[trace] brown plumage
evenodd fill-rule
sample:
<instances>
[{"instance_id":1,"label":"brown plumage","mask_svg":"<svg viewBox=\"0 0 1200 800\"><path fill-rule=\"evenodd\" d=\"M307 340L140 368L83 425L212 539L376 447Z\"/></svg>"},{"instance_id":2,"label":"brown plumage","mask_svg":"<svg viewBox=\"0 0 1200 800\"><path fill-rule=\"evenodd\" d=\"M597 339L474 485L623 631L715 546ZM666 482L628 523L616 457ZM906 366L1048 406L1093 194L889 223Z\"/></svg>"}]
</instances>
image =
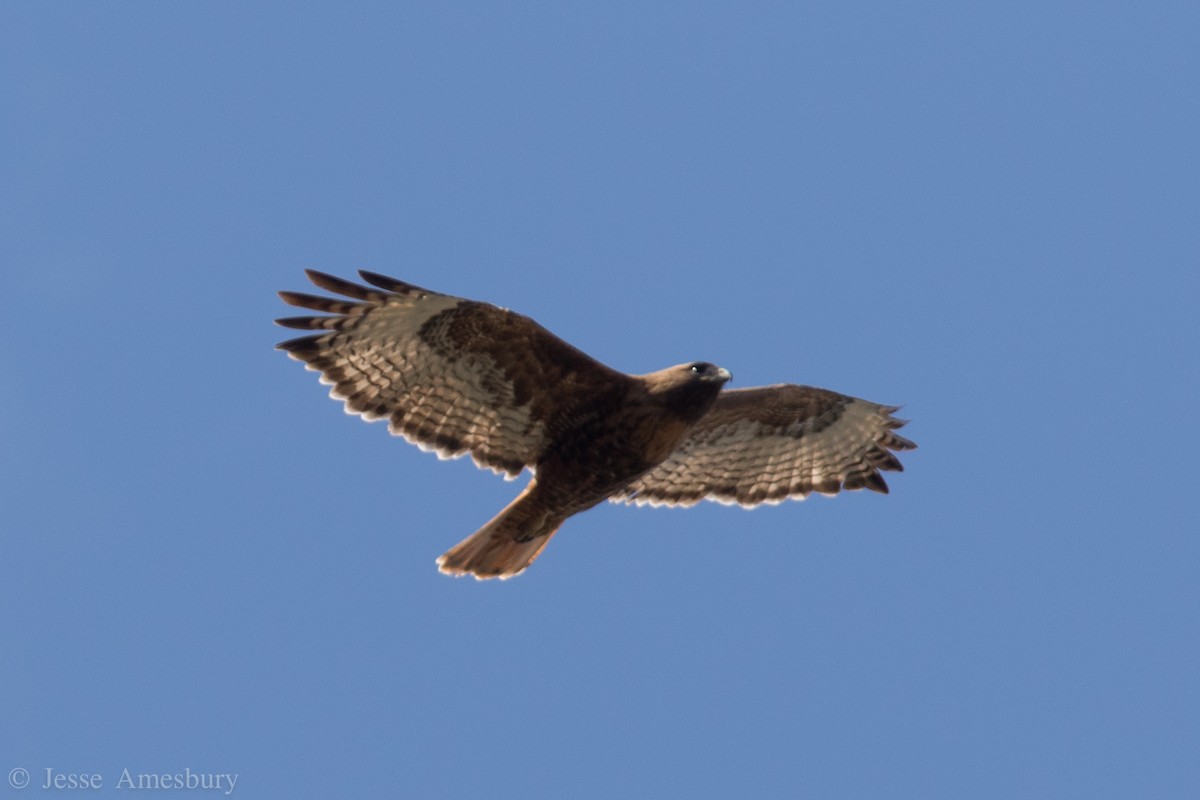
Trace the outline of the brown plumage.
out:
<instances>
[{"instance_id":1,"label":"brown plumage","mask_svg":"<svg viewBox=\"0 0 1200 800\"><path fill-rule=\"evenodd\" d=\"M311 282L348 300L291 292L278 293L288 304L332 315L279 318L278 325L319 332L277 345L316 372L348 410L369 420L388 419L390 431L447 459L469 453L476 463L512 478L528 467L535 475L523 492L491 521L438 559L439 569L448 574L508 578L527 569L566 518L606 500L687 506L706 498L746 506L862 488L887 493L880 471L903 469L892 452L916 447L894 431L905 423L890 416L897 409L802 385L781 385L721 392L731 374L706 362L692 362L638 377L611 369L558 338L530 318L492 305L436 293L374 273L361 272L369 287L310 270Z\"/></svg>"}]
</instances>

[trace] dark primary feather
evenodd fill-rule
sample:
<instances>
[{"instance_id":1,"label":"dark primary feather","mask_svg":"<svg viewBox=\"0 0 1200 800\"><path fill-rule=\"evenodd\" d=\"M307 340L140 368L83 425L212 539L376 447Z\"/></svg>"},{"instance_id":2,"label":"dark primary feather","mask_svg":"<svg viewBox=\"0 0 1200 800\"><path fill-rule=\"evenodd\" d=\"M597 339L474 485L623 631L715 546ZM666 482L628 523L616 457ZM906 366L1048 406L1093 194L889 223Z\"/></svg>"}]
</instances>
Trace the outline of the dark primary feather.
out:
<instances>
[{"instance_id":1,"label":"dark primary feather","mask_svg":"<svg viewBox=\"0 0 1200 800\"><path fill-rule=\"evenodd\" d=\"M359 270L360 276L373 285L393 293L408 293L431 294L428 290L384 275L364 270Z\"/></svg>"},{"instance_id":2,"label":"dark primary feather","mask_svg":"<svg viewBox=\"0 0 1200 800\"><path fill-rule=\"evenodd\" d=\"M374 303L379 302L381 298L387 298L384 294L366 287L326 273L306 268L305 272L313 284L320 288L350 297Z\"/></svg>"}]
</instances>

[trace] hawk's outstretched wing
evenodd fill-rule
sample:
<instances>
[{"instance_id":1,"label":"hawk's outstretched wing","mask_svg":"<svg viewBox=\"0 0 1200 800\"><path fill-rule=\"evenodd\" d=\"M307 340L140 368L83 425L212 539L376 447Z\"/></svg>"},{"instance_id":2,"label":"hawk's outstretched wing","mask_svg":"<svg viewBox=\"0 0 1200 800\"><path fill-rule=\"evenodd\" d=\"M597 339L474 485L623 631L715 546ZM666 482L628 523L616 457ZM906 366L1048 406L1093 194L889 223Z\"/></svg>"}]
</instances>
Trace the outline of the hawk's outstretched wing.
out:
<instances>
[{"instance_id":1,"label":"hawk's outstretched wing","mask_svg":"<svg viewBox=\"0 0 1200 800\"><path fill-rule=\"evenodd\" d=\"M811 387L784 384L722 392L714 406L669 458L611 499L636 504L691 506L703 499L746 506L778 502L790 497L802 498L813 492L831 495L839 491L866 488L886 494L887 486L879 471L903 469L892 452L916 448L915 444L893 432L905 423L890 416L898 409Z\"/></svg>"},{"instance_id":2,"label":"hawk's outstretched wing","mask_svg":"<svg viewBox=\"0 0 1200 800\"><path fill-rule=\"evenodd\" d=\"M604 365L555 336L528 317L488 304L432 292L385 276L359 272L375 289L308 269L313 284L351 300L280 291L281 298L288 304L334 315L293 317L276 320L285 327L321 331L277 345L311 369L322 373L321 381L333 385L330 395L345 402L346 410L370 420L388 418L390 431L447 459L470 452L476 463L512 477L536 463L560 414L569 414L580 399L629 381L629 377Z\"/></svg>"}]
</instances>

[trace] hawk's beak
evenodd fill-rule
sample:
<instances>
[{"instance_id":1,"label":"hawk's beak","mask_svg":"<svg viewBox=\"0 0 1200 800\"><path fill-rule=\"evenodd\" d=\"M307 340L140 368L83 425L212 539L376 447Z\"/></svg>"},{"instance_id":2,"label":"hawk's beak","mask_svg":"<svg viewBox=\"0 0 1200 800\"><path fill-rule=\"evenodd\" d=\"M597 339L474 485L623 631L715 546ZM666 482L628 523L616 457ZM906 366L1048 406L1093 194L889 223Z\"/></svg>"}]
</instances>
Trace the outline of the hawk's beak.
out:
<instances>
[{"instance_id":1,"label":"hawk's beak","mask_svg":"<svg viewBox=\"0 0 1200 800\"><path fill-rule=\"evenodd\" d=\"M733 376L727 369L723 368L718 368L717 375L716 374L717 379L724 383L731 381Z\"/></svg>"}]
</instances>

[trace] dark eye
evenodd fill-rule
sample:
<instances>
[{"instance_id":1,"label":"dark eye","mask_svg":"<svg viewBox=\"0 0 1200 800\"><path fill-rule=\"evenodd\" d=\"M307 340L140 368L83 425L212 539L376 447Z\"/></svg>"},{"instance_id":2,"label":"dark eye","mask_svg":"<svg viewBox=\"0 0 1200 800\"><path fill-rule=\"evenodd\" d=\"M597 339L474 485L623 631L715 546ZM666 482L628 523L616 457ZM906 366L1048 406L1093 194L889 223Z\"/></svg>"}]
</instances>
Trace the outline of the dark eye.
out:
<instances>
[{"instance_id":1,"label":"dark eye","mask_svg":"<svg viewBox=\"0 0 1200 800\"><path fill-rule=\"evenodd\" d=\"M698 362L691 365L691 373L698 375L703 375L711 371L713 365L703 362Z\"/></svg>"}]
</instances>

